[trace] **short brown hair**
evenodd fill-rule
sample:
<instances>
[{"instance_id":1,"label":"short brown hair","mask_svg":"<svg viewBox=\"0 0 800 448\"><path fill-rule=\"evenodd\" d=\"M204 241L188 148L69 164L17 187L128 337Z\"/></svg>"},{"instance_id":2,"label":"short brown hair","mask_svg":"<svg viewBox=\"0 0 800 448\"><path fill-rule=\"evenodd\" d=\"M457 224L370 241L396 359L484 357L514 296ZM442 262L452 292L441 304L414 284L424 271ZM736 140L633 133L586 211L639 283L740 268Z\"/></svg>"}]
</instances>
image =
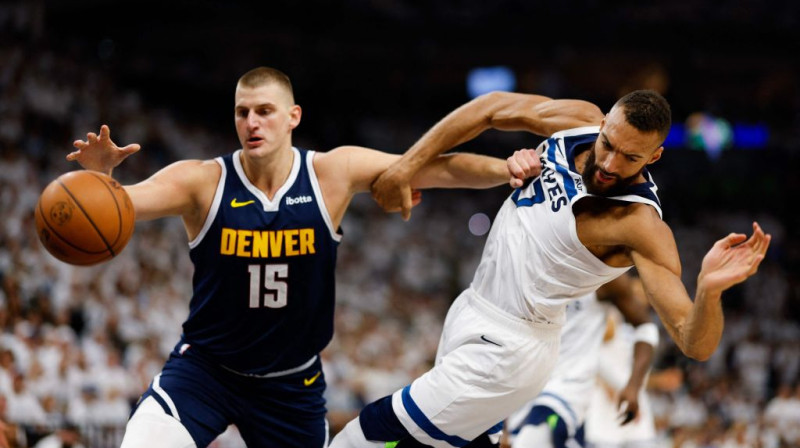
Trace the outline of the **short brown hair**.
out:
<instances>
[{"instance_id":1,"label":"short brown hair","mask_svg":"<svg viewBox=\"0 0 800 448\"><path fill-rule=\"evenodd\" d=\"M258 67L249 71L240 77L237 84L245 87L252 88L259 87L266 84L275 83L284 88L291 97L292 102L294 102L293 89L291 82L288 76L279 70L269 67Z\"/></svg>"},{"instance_id":2,"label":"short brown hair","mask_svg":"<svg viewBox=\"0 0 800 448\"><path fill-rule=\"evenodd\" d=\"M624 96L617 101L614 107L622 107L626 121L632 126L640 131L647 132L657 131L662 138L666 139L671 127L671 109L669 104L665 98L654 90L636 90Z\"/></svg>"}]
</instances>

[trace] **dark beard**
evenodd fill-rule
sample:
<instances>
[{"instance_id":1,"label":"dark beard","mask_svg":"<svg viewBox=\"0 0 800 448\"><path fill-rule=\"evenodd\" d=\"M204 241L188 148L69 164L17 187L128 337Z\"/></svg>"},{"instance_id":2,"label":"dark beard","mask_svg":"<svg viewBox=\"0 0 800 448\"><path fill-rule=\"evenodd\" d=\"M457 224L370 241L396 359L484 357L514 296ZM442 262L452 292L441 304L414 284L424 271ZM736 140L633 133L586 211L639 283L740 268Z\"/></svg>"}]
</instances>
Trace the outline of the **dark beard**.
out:
<instances>
[{"instance_id":1,"label":"dark beard","mask_svg":"<svg viewBox=\"0 0 800 448\"><path fill-rule=\"evenodd\" d=\"M588 193L600 196L610 197L623 195L626 189L635 183L639 176L643 172L644 167L638 172L632 176L625 178L603 171L604 175L615 177L616 182L611 186L606 189L599 188L595 183L595 173L601 169L597 165L594 151L594 147L590 147L588 156L582 173L582 177Z\"/></svg>"}]
</instances>

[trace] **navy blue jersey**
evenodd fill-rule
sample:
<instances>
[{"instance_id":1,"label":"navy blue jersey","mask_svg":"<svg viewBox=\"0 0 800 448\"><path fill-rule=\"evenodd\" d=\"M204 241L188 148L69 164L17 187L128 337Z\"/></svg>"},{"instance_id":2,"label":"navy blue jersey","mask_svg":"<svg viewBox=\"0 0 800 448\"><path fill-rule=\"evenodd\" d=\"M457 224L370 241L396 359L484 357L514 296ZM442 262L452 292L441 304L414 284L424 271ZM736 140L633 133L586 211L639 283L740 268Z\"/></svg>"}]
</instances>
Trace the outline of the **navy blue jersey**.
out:
<instances>
[{"instance_id":1,"label":"navy blue jersey","mask_svg":"<svg viewBox=\"0 0 800 448\"><path fill-rule=\"evenodd\" d=\"M189 317L183 324L182 347L236 372L254 375L282 374L307 366L332 338L335 295L334 273L338 243L341 237L332 226L313 167L313 152L293 148L294 160L290 176L271 201L246 178L240 159L240 151L215 159L222 165L222 173L213 202L201 232L190 244L190 257L195 267Z\"/></svg>"}]
</instances>

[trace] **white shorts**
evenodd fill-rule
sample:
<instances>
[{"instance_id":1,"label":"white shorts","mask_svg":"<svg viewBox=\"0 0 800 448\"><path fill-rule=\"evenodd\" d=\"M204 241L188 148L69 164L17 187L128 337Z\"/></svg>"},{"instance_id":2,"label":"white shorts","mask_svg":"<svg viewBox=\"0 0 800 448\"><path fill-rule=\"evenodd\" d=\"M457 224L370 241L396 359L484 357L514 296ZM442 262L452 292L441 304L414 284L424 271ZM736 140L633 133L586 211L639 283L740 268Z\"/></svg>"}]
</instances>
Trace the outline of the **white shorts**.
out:
<instances>
[{"instance_id":1,"label":"white shorts","mask_svg":"<svg viewBox=\"0 0 800 448\"><path fill-rule=\"evenodd\" d=\"M478 296L474 290L468 289L457 298L448 312L438 350L436 365L404 389L393 394L392 406L400 421L413 437L422 443L436 447L462 446L504 420L510 414L535 397L544 387L557 360L561 326L535 323L511 316Z\"/></svg>"}]
</instances>

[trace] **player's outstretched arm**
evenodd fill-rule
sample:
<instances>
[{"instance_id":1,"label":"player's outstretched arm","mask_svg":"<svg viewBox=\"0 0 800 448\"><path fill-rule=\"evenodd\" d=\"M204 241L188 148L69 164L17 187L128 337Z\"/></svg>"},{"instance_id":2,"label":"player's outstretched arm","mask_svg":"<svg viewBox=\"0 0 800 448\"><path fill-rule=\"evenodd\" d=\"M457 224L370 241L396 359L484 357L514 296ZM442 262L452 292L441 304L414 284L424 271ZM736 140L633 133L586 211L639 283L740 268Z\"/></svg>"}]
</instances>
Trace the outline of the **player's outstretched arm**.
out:
<instances>
[{"instance_id":1,"label":"player's outstretched arm","mask_svg":"<svg viewBox=\"0 0 800 448\"><path fill-rule=\"evenodd\" d=\"M694 302L689 297L680 279L680 263L674 239L665 223L659 228L652 227L646 238L639 237L638 242L631 254L644 285L649 300L659 315L665 327L682 352L688 356L700 360L707 360L714 352L720 341L724 324L721 302L722 292L752 276L764 258L772 236L764 233L758 224L753 223L753 235L748 239L744 234L732 234L716 242L712 249L705 256L699 276Z\"/></svg>"},{"instance_id":2,"label":"player's outstretched arm","mask_svg":"<svg viewBox=\"0 0 800 448\"><path fill-rule=\"evenodd\" d=\"M166 216L182 216L191 236L194 228L201 224L211 202L221 170L218 164L213 161L186 160L174 163L162 169L144 181L124 187L134 205L137 220L150 220ZM120 148L111 140L109 126L102 125L99 134L87 133L87 141L77 140L73 144L77 150L67 155L67 160L76 161L85 169L102 172L111 175L112 170L130 155L140 150L140 144L130 144Z\"/></svg>"},{"instance_id":3,"label":"player's outstretched arm","mask_svg":"<svg viewBox=\"0 0 800 448\"><path fill-rule=\"evenodd\" d=\"M314 160L314 166L323 190L327 207L335 224L339 222L353 195L357 193L370 191L370 187L377 177L393 163L398 160L400 156L362 147L352 146L342 146L325 153L316 153ZM420 201L421 196L417 189L430 188L488 188L508 182L509 175L505 160L474 154L456 153L437 157L415 175L409 186L415 190L409 197L406 205L409 209ZM399 207L386 211L400 211Z\"/></svg>"},{"instance_id":4,"label":"player's outstretched arm","mask_svg":"<svg viewBox=\"0 0 800 448\"><path fill-rule=\"evenodd\" d=\"M130 144L120 148L110 139L110 128L106 125L102 125L100 131L99 135L92 132L87 134L87 140L76 140L72 145L77 149L66 156L68 161L76 161L85 169L102 172L106 174L111 175L112 170L130 155L140 150L140 144Z\"/></svg>"},{"instance_id":5,"label":"player's outstretched arm","mask_svg":"<svg viewBox=\"0 0 800 448\"><path fill-rule=\"evenodd\" d=\"M185 160L173 163L163 168L144 181L124 187L133 202L137 220L150 220L168 216L181 216L191 238L199 231L213 199L221 172L219 164L212 160Z\"/></svg>"},{"instance_id":6,"label":"player's outstretched arm","mask_svg":"<svg viewBox=\"0 0 800 448\"><path fill-rule=\"evenodd\" d=\"M410 218L409 198L411 194L410 182L415 173L435 157L460 144L473 139L490 128L511 131L528 131L539 135L548 136L557 131L576 127L599 124L604 116L598 107L588 102L576 100L553 100L545 96L503 92L493 92L479 97L463 105L446 116L427 132L404 154L402 158L383 173L373 186L373 197L386 210L401 208L405 219Z\"/></svg>"}]
</instances>

